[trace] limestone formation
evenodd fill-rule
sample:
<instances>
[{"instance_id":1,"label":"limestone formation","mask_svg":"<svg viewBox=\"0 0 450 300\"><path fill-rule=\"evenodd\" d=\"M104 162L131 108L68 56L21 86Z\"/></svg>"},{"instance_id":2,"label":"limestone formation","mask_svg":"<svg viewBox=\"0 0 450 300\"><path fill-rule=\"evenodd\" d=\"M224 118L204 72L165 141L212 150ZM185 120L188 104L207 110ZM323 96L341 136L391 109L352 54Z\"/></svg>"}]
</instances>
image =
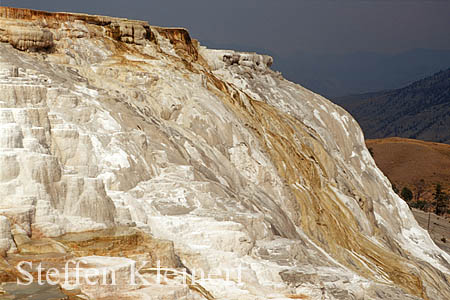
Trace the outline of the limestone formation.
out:
<instances>
[{"instance_id":1,"label":"limestone formation","mask_svg":"<svg viewBox=\"0 0 450 300\"><path fill-rule=\"evenodd\" d=\"M46 12L0 7L0 252L7 257L0 264L0 277L11 281L11 266L27 258L59 267L68 259L82 259L99 268L112 267L122 279L130 276L129 268L145 260L162 261L170 274L169 284L157 284L154 265L141 272L151 283L147 286L91 286L85 282L77 286L62 286L62 291L81 298L154 299L450 299L450 257L436 246L425 231L418 226L406 203L394 193L390 183L376 166L365 145L362 132L355 120L345 111L317 94L289 81L270 69L273 60L269 56L225 50L210 50L200 45L185 29L153 27L145 22L99 16ZM200 268L206 273L214 273L212 279L197 285L192 271ZM190 271L188 284L179 284L183 268ZM8 293L19 293L7 283Z\"/></svg>"},{"instance_id":2,"label":"limestone formation","mask_svg":"<svg viewBox=\"0 0 450 300\"><path fill-rule=\"evenodd\" d=\"M15 245L12 239L11 230L10 224L8 218L3 216L0 216L0 255L4 257L11 248L15 248Z\"/></svg>"}]
</instances>

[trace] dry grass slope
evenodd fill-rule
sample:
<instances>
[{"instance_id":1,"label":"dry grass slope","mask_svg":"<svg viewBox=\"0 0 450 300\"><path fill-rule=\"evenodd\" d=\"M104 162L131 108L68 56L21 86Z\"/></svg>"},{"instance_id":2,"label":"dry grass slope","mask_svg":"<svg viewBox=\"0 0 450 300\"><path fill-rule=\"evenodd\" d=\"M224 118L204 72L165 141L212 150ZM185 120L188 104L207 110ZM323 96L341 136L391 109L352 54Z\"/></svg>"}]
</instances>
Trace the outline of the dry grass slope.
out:
<instances>
[{"instance_id":1,"label":"dry grass slope","mask_svg":"<svg viewBox=\"0 0 450 300\"><path fill-rule=\"evenodd\" d=\"M425 191L423 194L423 200L431 201L433 192L437 183L440 183L447 192L450 187L450 145L403 138L389 138L385 139L366 140L367 147L372 149L377 165L390 180L394 184L401 190L405 185L409 188L416 194L417 190L417 186L422 178L425 182Z\"/></svg>"}]
</instances>

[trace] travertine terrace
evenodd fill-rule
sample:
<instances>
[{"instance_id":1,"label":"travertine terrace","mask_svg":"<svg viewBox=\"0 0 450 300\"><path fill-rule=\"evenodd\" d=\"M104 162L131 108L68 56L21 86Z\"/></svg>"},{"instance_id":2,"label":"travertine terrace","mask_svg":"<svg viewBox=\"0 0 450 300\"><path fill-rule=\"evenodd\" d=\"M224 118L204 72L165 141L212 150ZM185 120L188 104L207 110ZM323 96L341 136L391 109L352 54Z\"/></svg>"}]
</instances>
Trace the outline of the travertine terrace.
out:
<instances>
[{"instance_id":1,"label":"travertine terrace","mask_svg":"<svg viewBox=\"0 0 450 300\"><path fill-rule=\"evenodd\" d=\"M74 297L134 299L450 299L450 257L435 246L427 233L418 226L408 207L392 190L389 182L376 166L366 147L360 127L347 112L320 96L284 79L280 74L271 70L272 57L250 53L207 49L191 38L186 29L153 27L145 22L99 16L35 11L0 7L0 236L0 280L15 281L15 262L25 259L44 262L57 267L68 259L84 259L94 266L109 266L126 279L129 266L144 260L159 261L173 272L172 284L144 286L90 286L82 282L77 288L63 290ZM199 285L182 285L175 280L180 269L241 269L241 284L233 272L228 282L222 273ZM151 268L142 272L153 283L155 276Z\"/></svg>"}]
</instances>

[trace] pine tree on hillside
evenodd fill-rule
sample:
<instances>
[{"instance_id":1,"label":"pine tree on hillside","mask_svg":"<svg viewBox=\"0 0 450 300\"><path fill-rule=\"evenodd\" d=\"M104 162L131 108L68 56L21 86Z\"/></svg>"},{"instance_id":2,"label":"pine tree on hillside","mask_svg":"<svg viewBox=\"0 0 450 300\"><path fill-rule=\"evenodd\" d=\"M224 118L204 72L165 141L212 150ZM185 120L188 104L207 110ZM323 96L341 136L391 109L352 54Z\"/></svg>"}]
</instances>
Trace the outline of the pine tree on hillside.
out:
<instances>
[{"instance_id":1,"label":"pine tree on hillside","mask_svg":"<svg viewBox=\"0 0 450 300\"><path fill-rule=\"evenodd\" d=\"M437 215L441 215L445 213L446 213L449 200L449 195L448 195L442 191L442 187L441 184L436 184L436 189L434 194L435 204L435 212Z\"/></svg>"}]
</instances>

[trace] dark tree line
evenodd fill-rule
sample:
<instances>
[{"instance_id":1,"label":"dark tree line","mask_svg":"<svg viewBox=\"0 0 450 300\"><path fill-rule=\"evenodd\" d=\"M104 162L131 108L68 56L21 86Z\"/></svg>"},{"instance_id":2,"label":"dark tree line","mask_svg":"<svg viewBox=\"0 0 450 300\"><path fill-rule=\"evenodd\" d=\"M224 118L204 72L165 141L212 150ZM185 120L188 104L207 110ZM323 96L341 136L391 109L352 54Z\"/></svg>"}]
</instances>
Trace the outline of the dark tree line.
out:
<instances>
[{"instance_id":1,"label":"dark tree line","mask_svg":"<svg viewBox=\"0 0 450 300\"><path fill-rule=\"evenodd\" d=\"M429 203L420 199L425 191L425 183L423 179L416 185L416 193L414 194L412 190L407 187L403 187L403 188L400 192L395 185L393 187L394 191L403 199L407 202L410 207L416 208L422 210L429 210L433 211L436 215L443 215L450 212L450 195L443 191L442 185L438 183L435 187L435 190L433 194L433 202Z\"/></svg>"}]
</instances>

